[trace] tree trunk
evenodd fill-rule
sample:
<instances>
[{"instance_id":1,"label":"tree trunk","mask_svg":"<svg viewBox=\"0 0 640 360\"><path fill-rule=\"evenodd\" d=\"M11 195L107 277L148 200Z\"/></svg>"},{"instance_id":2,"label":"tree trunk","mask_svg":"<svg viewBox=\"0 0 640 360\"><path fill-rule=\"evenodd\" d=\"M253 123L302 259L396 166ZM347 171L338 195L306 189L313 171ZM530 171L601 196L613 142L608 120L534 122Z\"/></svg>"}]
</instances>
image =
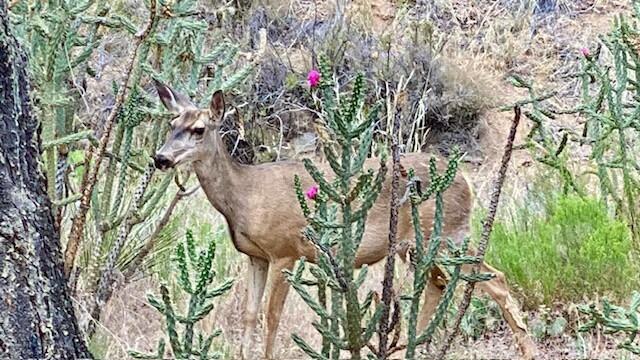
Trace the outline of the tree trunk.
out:
<instances>
[{"instance_id":1,"label":"tree trunk","mask_svg":"<svg viewBox=\"0 0 640 360\"><path fill-rule=\"evenodd\" d=\"M66 359L91 358L78 328L63 271L58 230L54 226L51 204L47 196L44 177L40 170L40 129L31 109L25 56L10 32L5 0L0 0L0 325L0 359Z\"/></svg>"}]
</instances>

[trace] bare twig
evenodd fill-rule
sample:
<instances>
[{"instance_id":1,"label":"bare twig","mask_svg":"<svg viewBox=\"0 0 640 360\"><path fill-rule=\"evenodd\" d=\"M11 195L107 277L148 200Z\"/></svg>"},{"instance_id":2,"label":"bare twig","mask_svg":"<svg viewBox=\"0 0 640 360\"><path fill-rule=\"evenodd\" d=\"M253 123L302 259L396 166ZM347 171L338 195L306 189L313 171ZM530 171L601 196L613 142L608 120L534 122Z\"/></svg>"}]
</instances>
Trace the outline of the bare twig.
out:
<instances>
[{"instance_id":1,"label":"bare twig","mask_svg":"<svg viewBox=\"0 0 640 360\"><path fill-rule=\"evenodd\" d=\"M387 352L387 356L391 356L396 350L398 342L399 341L402 328L401 327L401 309L399 299L399 297L396 293L393 300L394 310L391 319L391 323L388 328L393 331L393 335L391 343Z\"/></svg>"},{"instance_id":2,"label":"bare twig","mask_svg":"<svg viewBox=\"0 0 640 360\"><path fill-rule=\"evenodd\" d=\"M498 206L501 193L512 152L514 141L521 115L521 111L519 106L514 106L514 117L504 150L501 162L501 166L493 183L489 207L489 211L483 224L483 228L476 255L480 260L473 268L472 272L477 273L480 269L488 244ZM472 294L475 288L475 282L469 282L466 286L464 292L457 314L450 332L445 338L442 345L436 355L435 359L443 359L448 350L458 333L461 322L469 306Z\"/></svg>"},{"instance_id":3,"label":"bare twig","mask_svg":"<svg viewBox=\"0 0 640 360\"><path fill-rule=\"evenodd\" d=\"M160 232L162 231L169 221L174 210L180 200L191 195L200 189L200 185L196 185L192 189L176 192L172 200L152 234L150 235L149 239L132 261L124 275L125 279L125 283L130 283L138 269L147 255L151 252L155 246L159 237Z\"/></svg>"},{"instance_id":4,"label":"bare twig","mask_svg":"<svg viewBox=\"0 0 640 360\"><path fill-rule=\"evenodd\" d=\"M150 182L155 170L155 166L150 163L147 167L144 175L142 176L134 194L131 206L119 228L117 237L109 252L102 272L99 280L94 300L91 304L91 310L90 314L93 319L99 320L102 309L111 296L113 289L112 285L113 281L114 269L122 248L134 223L130 220L133 215L138 212L142 203L144 193ZM95 330L95 321L91 321L86 333L87 338L91 338Z\"/></svg>"},{"instance_id":5,"label":"bare twig","mask_svg":"<svg viewBox=\"0 0 640 360\"><path fill-rule=\"evenodd\" d=\"M92 146L87 156L89 164L95 157L95 164L89 171L85 172L82 181L82 196L79 208L77 213L73 220L70 234L64 256L64 263L65 275L68 277L72 270L79 246L83 237L83 233L86 221L86 216L90 207L91 195L97 180L115 120L124 102L124 100L130 89L129 80L132 74L140 47L149 35L156 22L156 0L150 0L149 18L144 28L135 36L134 49L129 60L124 77L120 86L116 97L116 101L107 118L104 132L97 148Z\"/></svg>"},{"instance_id":6,"label":"bare twig","mask_svg":"<svg viewBox=\"0 0 640 360\"><path fill-rule=\"evenodd\" d=\"M379 325L378 335L379 339L378 359L386 359L388 355L388 337L397 321L390 321L389 317L393 295L393 282L395 270L395 260L397 236L399 201L399 184L400 162L399 139L401 111L397 107L400 94L396 93L396 109L394 116L391 151L392 151L392 173L391 194L389 235L388 252L385 267L385 272L383 282L382 302L383 304L382 314Z\"/></svg>"}]
</instances>

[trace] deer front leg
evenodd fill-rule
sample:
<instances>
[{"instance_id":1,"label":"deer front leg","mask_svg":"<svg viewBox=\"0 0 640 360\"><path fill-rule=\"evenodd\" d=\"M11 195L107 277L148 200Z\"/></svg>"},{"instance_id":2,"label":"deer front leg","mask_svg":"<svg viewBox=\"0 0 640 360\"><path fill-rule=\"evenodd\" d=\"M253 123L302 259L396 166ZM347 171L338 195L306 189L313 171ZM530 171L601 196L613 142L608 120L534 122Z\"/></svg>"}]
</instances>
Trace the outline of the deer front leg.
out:
<instances>
[{"instance_id":1,"label":"deer front leg","mask_svg":"<svg viewBox=\"0 0 640 360\"><path fill-rule=\"evenodd\" d=\"M511 296L506 281L505 275L487 264L483 262L481 271L494 273L496 276L491 280L477 283L478 288L490 295L496 303L500 306L503 315L513 333L517 343L523 354L523 359L534 359L536 355L536 346L527 331L526 325L522 319L517 305Z\"/></svg>"},{"instance_id":2,"label":"deer front leg","mask_svg":"<svg viewBox=\"0 0 640 360\"><path fill-rule=\"evenodd\" d=\"M266 282L269 265L267 261L259 258L249 256L247 275L247 285L244 324L243 340L240 351L242 359L249 359L251 351L253 350L254 333L257 323L258 311L262 300Z\"/></svg>"},{"instance_id":3,"label":"deer front leg","mask_svg":"<svg viewBox=\"0 0 640 360\"><path fill-rule=\"evenodd\" d=\"M417 329L418 334L421 334L427 327L441 299L447 281L446 278L439 267L434 267L431 271L431 276L427 279L427 283L424 292L424 302L420 309L420 312L418 316ZM405 359L406 349L402 349L393 353L390 359ZM406 337L403 332L401 344L403 341L406 345Z\"/></svg>"},{"instance_id":4,"label":"deer front leg","mask_svg":"<svg viewBox=\"0 0 640 360\"><path fill-rule=\"evenodd\" d=\"M287 282L282 271L284 269L291 269L296 259L280 259L270 264L268 275L268 281L269 287L268 298L266 306L266 325L265 348L265 359L274 359L273 355L274 345L281 316L284 305L290 286Z\"/></svg>"}]
</instances>

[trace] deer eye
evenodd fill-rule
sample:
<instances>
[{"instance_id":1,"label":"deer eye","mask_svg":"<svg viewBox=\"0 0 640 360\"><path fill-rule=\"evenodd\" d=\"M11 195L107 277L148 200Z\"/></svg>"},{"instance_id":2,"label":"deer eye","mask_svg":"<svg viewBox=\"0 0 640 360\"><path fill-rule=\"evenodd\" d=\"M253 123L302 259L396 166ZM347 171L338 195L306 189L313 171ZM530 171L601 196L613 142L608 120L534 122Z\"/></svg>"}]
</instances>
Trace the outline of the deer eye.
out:
<instances>
[{"instance_id":1,"label":"deer eye","mask_svg":"<svg viewBox=\"0 0 640 360\"><path fill-rule=\"evenodd\" d=\"M199 127L192 129L193 133L197 135L203 135L205 130L205 128L203 127Z\"/></svg>"}]
</instances>

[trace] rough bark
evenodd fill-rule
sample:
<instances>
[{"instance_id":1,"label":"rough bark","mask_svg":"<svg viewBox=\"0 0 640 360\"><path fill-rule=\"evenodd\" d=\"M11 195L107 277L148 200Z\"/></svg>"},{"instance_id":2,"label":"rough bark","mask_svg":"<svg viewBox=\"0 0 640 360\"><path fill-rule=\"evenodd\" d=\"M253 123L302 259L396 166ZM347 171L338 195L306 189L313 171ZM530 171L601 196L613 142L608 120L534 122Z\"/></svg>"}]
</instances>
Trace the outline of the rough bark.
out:
<instances>
[{"instance_id":1,"label":"rough bark","mask_svg":"<svg viewBox=\"0 0 640 360\"><path fill-rule=\"evenodd\" d=\"M78 328L69 294L61 258L59 232L55 227L51 204L46 192L46 183L39 166L41 158L39 128L30 104L28 79L26 73L26 58L10 31L5 0L0 0L0 359L68 359L91 358Z\"/></svg>"}]
</instances>

